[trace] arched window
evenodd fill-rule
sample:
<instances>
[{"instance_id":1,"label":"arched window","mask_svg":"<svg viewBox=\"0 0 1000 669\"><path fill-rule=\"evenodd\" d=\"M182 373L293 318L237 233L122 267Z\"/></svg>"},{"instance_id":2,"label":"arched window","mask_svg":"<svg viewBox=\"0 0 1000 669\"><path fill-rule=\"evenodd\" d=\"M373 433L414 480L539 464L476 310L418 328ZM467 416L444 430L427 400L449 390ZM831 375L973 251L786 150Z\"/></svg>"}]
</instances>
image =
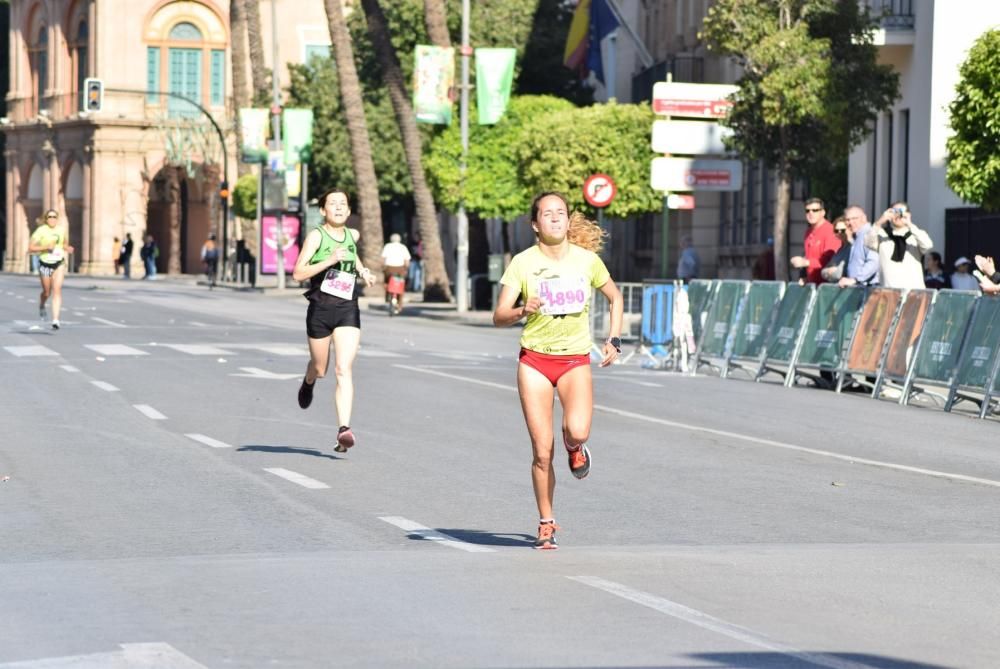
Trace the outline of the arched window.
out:
<instances>
[{"instance_id":1,"label":"arched window","mask_svg":"<svg viewBox=\"0 0 1000 669\"><path fill-rule=\"evenodd\" d=\"M32 89L35 94L37 105L43 97L47 86L48 52L47 26L43 24L39 27L34 41L29 47L29 63L32 79Z\"/></svg>"},{"instance_id":2,"label":"arched window","mask_svg":"<svg viewBox=\"0 0 1000 669\"><path fill-rule=\"evenodd\" d=\"M75 90L78 94L85 90L84 81L89 76L88 57L88 48L89 32L86 20L81 20L78 26L73 40L70 45L72 64L74 74Z\"/></svg>"},{"instance_id":3,"label":"arched window","mask_svg":"<svg viewBox=\"0 0 1000 669\"><path fill-rule=\"evenodd\" d=\"M160 104L160 96L153 92L165 90L196 102L204 107L220 107L225 105L225 42L219 43L220 27L206 24L209 34L207 38L204 28L191 21L179 17L164 25L161 40L149 43L147 50L147 102ZM170 117L198 117L202 114L198 109L183 99L171 94L165 102Z\"/></svg>"}]
</instances>

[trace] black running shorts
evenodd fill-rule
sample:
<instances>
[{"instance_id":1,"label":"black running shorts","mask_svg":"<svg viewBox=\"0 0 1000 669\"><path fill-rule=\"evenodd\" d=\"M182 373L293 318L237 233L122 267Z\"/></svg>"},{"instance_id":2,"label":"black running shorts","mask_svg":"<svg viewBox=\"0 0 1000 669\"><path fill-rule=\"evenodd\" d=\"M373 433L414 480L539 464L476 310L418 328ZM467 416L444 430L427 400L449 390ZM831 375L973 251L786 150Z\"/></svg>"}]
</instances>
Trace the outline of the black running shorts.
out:
<instances>
[{"instance_id":1,"label":"black running shorts","mask_svg":"<svg viewBox=\"0 0 1000 669\"><path fill-rule=\"evenodd\" d=\"M307 312L306 319L307 337L318 339L330 336L337 327L349 327L360 328L360 311L358 302L354 300L347 300L332 302L324 302L311 300Z\"/></svg>"},{"instance_id":2,"label":"black running shorts","mask_svg":"<svg viewBox=\"0 0 1000 669\"><path fill-rule=\"evenodd\" d=\"M38 272L42 276L47 277L51 277L55 272L61 265L63 261L60 260L53 264L51 263L39 262Z\"/></svg>"}]
</instances>

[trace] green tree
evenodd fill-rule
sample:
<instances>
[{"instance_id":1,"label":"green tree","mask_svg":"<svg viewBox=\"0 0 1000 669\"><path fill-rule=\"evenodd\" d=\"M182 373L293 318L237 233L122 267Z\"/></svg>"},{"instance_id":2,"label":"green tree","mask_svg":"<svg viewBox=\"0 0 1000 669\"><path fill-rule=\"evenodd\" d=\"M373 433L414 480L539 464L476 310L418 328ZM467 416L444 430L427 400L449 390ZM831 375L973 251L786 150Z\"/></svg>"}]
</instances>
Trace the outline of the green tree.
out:
<instances>
[{"instance_id":1,"label":"green tree","mask_svg":"<svg viewBox=\"0 0 1000 669\"><path fill-rule=\"evenodd\" d=\"M255 220L257 215L257 200L258 178L255 174L249 173L242 176L238 179L232 194L233 198L232 211L235 216L245 219L251 220Z\"/></svg>"},{"instance_id":2,"label":"green tree","mask_svg":"<svg viewBox=\"0 0 1000 669\"><path fill-rule=\"evenodd\" d=\"M610 103L539 115L525 124L515 148L524 189L532 195L542 191L557 190L567 197L572 208L586 210L590 208L583 199L582 186L587 177L598 171L610 175L617 187L617 196L604 212L617 219L662 210L662 197L649 187L649 166L654 155L650 146L649 133L654 118L649 105L616 104Z\"/></svg>"},{"instance_id":3,"label":"green tree","mask_svg":"<svg viewBox=\"0 0 1000 669\"><path fill-rule=\"evenodd\" d=\"M808 177L814 172L828 172L828 165L843 159L866 135L871 122L898 97L898 75L888 66L877 64L877 51L872 42L873 18L861 3L826 0L718 0L708 12L701 37L705 39L709 48L732 57L743 69L733 108L725 123L735 131L731 144L745 159L761 159L777 172L773 234L777 277L787 279L786 243L792 179L796 176Z\"/></svg>"},{"instance_id":4,"label":"green tree","mask_svg":"<svg viewBox=\"0 0 1000 669\"><path fill-rule=\"evenodd\" d=\"M1000 30L994 29L987 31L976 40L960 70L960 80L956 87L956 96L949 108L951 128L955 133L947 139L947 158L946 177L948 185L964 200L994 211L1000 210Z\"/></svg>"},{"instance_id":5,"label":"green tree","mask_svg":"<svg viewBox=\"0 0 1000 669\"><path fill-rule=\"evenodd\" d=\"M495 125L470 125L469 146L464 193L464 203L468 211L484 218L498 218L510 220L528 212L533 194L520 179L520 163L515 149L528 122L545 114L575 109L571 102L551 96L513 96L503 118ZM451 211L457 211L462 192L460 181L461 138L459 125L454 124L433 140L425 163L437 202ZM475 108L470 113L475 117Z\"/></svg>"}]
</instances>

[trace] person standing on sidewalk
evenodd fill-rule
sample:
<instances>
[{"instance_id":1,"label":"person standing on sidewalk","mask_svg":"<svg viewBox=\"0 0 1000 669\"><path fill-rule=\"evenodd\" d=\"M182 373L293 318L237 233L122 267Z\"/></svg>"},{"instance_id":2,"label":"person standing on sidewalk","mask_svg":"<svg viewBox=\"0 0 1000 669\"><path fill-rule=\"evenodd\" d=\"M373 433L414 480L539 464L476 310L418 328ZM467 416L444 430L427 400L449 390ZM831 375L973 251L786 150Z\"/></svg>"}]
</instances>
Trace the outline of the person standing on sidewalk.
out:
<instances>
[{"instance_id":1,"label":"person standing on sidewalk","mask_svg":"<svg viewBox=\"0 0 1000 669\"><path fill-rule=\"evenodd\" d=\"M804 255L791 257L790 264L805 274L801 283L823 284L822 270L841 247L841 240L834 231L833 226L826 218L825 206L822 200L818 198L808 198L805 203L805 214L808 226L803 239Z\"/></svg>"},{"instance_id":2,"label":"person standing on sidewalk","mask_svg":"<svg viewBox=\"0 0 1000 669\"><path fill-rule=\"evenodd\" d=\"M558 394L563 411L562 436L572 474L579 480L589 475L592 457L586 443L590 434L593 411L593 387L590 366L592 339L589 323L589 308L593 289L599 289L608 300L610 312L610 334L603 346L600 367L609 366L620 355L623 297L597 253L603 243L601 227L576 212L571 217L566 199L558 193L546 192L535 197L531 210L531 224L537 236L537 244L515 256L501 278L501 288L493 318L494 326L505 327L527 318L521 337L517 384L533 453L531 476L540 519L535 548L556 549L555 532L558 528L552 515L555 484L553 412L554 393Z\"/></svg>"},{"instance_id":3,"label":"person standing on sidewalk","mask_svg":"<svg viewBox=\"0 0 1000 669\"><path fill-rule=\"evenodd\" d=\"M44 223L33 232L29 241L29 253L38 254L39 260L38 270L41 286L39 305L39 315L41 319L46 319L46 302L51 295L52 301L52 316L51 327L55 330L60 329L60 313L62 301L61 290L66 271L66 257L75 250L68 242L66 226L60 224L58 211L50 209L44 214Z\"/></svg>"},{"instance_id":4,"label":"person standing on sidewalk","mask_svg":"<svg viewBox=\"0 0 1000 669\"><path fill-rule=\"evenodd\" d=\"M131 258L133 253L134 243L131 236L131 233L126 233L124 242L122 243L121 250L121 265L123 269L123 275L125 279L130 279L131 267Z\"/></svg>"},{"instance_id":5,"label":"person standing on sidewalk","mask_svg":"<svg viewBox=\"0 0 1000 669\"><path fill-rule=\"evenodd\" d=\"M336 381L335 406L339 427L334 451L345 452L357 442L350 425L354 394L352 368L360 343L360 314L357 278L361 278L370 288L375 282L375 275L363 266L357 252L358 230L345 227L351 212L348 194L338 189L330 189L317 198L324 223L308 233L293 269L293 278L299 282L309 281L310 286L304 295L309 301L306 317L306 327L310 356L305 375L298 392L298 402L301 409L311 406L316 379L325 377L328 370L331 342L334 348Z\"/></svg>"}]
</instances>

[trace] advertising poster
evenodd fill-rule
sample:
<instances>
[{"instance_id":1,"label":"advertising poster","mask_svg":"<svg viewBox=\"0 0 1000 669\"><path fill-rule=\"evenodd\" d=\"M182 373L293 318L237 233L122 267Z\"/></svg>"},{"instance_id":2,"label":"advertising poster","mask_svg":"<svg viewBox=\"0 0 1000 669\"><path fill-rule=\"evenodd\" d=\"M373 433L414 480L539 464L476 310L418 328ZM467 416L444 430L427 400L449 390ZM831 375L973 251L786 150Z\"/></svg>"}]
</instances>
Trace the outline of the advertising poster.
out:
<instances>
[{"instance_id":1,"label":"advertising poster","mask_svg":"<svg viewBox=\"0 0 1000 669\"><path fill-rule=\"evenodd\" d=\"M262 274L277 274L277 250L278 246L277 237L277 218L273 215L264 215L262 219L261 232L262 239L260 261ZM298 256L299 250L298 240L301 221L296 215L284 215L282 221L284 236L284 268L286 274L291 274Z\"/></svg>"}]
</instances>

